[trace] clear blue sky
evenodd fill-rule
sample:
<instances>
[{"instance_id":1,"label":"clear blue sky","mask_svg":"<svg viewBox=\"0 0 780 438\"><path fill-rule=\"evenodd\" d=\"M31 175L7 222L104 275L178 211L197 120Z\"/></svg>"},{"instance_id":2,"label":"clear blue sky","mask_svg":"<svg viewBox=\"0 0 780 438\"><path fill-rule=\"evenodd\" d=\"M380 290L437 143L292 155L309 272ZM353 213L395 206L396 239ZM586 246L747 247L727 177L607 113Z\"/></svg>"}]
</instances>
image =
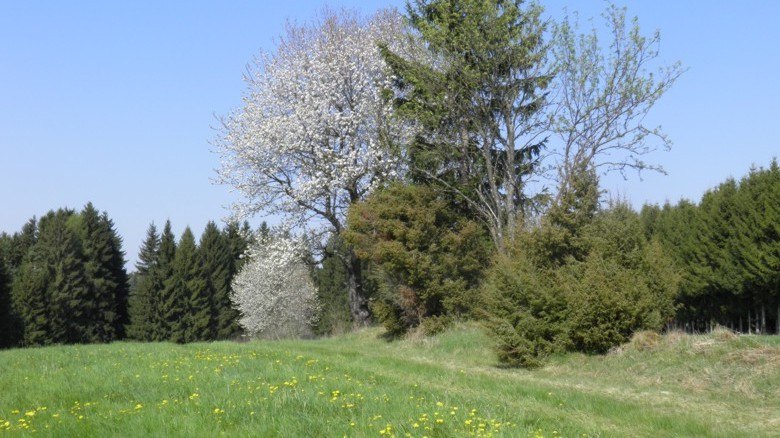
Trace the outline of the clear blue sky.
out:
<instances>
[{"instance_id":1,"label":"clear blue sky","mask_svg":"<svg viewBox=\"0 0 780 438\"><path fill-rule=\"evenodd\" d=\"M260 48L271 49L287 18L304 22L327 2L298 0L285 2L242 1L220 2L81 2L0 1L0 231L16 232L28 218L58 207L80 208L89 200L114 219L132 266L149 222L160 224L170 217L177 235L188 225L199 235L208 220L223 218L232 198L228 187L211 184L219 158L210 151L215 117L241 105L243 69ZM643 181L610 177L605 185L638 205L686 197L697 200L704 191L728 177L744 175L752 163L764 165L780 153L780 50L780 1L706 2L664 0L626 2L645 30L661 29L663 60L681 60L690 69L652 112L649 122L662 124L675 143L672 152L656 154L650 159L666 166L669 176L646 174ZM567 2L558 0L542 2L550 15L559 15L564 5L579 9L583 17L597 15L604 5L602 1ZM357 8L367 13L380 7L403 5L398 0L331 0L329 6Z\"/></svg>"}]
</instances>

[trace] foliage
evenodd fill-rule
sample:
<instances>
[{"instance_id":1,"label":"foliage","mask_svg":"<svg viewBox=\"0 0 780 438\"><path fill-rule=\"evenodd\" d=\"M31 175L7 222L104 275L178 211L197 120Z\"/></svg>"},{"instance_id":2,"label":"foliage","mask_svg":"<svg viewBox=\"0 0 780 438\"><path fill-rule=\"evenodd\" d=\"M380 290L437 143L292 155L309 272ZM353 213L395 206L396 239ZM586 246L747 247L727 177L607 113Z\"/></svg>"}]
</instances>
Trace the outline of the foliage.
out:
<instances>
[{"instance_id":1,"label":"foliage","mask_svg":"<svg viewBox=\"0 0 780 438\"><path fill-rule=\"evenodd\" d=\"M667 150L672 142L659 128L649 128L644 125L645 117L662 96L668 91L684 71L680 63L658 68L656 72L647 72L659 56L660 35L657 31L648 37L642 35L636 18L627 26L624 8L609 4L603 14L606 33L611 38L605 45L600 41L595 27L590 33L579 34L577 16L573 22L567 17L553 25L550 53L554 67L554 79L551 85L556 98L552 105L553 122L552 131L560 140L560 146L554 154L559 186L557 193L558 200L570 191L579 173L586 169L597 169L604 172L615 170L624 173L626 169L663 171L661 166L645 162L641 159L656 148L647 141L655 138Z\"/></svg>"},{"instance_id":2,"label":"foliage","mask_svg":"<svg viewBox=\"0 0 780 438\"><path fill-rule=\"evenodd\" d=\"M404 141L407 129L393 117L393 108L382 95L383 89L389 86L389 73L379 53L376 43L383 42L393 45L400 36L400 16L390 12L380 12L366 21L352 14L326 11L318 21L304 26L289 25L284 36L278 42L275 53L260 55L247 78L248 89L244 107L223 120L223 131L218 143L224 162L219 174L222 182L235 187L246 199L237 207L241 215L259 213L283 215L291 226L310 227L336 235L344 228L344 217L350 204L363 198L378 182L396 175L399 164L389 152L393 146ZM349 263L351 318L357 323L367 323L369 315L357 265Z\"/></svg>"},{"instance_id":3,"label":"foliage","mask_svg":"<svg viewBox=\"0 0 780 438\"><path fill-rule=\"evenodd\" d=\"M499 357L505 363L512 366L537 367L552 352L569 350L590 353L602 353L627 341L634 332L641 330L661 330L674 314L679 275L673 259L665 253L657 242L647 240L637 214L626 205L618 204L597 213L591 221L583 225L577 236L577 252L567 255L561 263L554 263L552 259L539 256L547 242L543 237L550 234L543 229L556 226L548 222L540 229L524 233L511 256L499 258L489 271L484 289L486 325L496 338Z\"/></svg>"},{"instance_id":4,"label":"foliage","mask_svg":"<svg viewBox=\"0 0 780 438\"><path fill-rule=\"evenodd\" d=\"M129 302L129 309L130 323L127 329L127 338L143 341L150 341L154 339L156 310L159 306L157 294L162 285L155 273L158 268L160 245L160 237L157 232L157 227L153 223L148 226L146 237L138 254L138 261L135 266L136 270L135 285L132 289Z\"/></svg>"},{"instance_id":5,"label":"foliage","mask_svg":"<svg viewBox=\"0 0 780 438\"><path fill-rule=\"evenodd\" d=\"M85 270L88 292L95 302L95 311L98 320L90 329L89 342L106 342L123 337L127 316L128 279L124 266L124 254L121 249L121 241L113 227L113 223L105 214L101 216L91 203L88 203L78 217L78 230L82 244Z\"/></svg>"},{"instance_id":6,"label":"foliage","mask_svg":"<svg viewBox=\"0 0 780 438\"><path fill-rule=\"evenodd\" d=\"M780 193L780 168L774 159L768 168L755 168L739 181L730 179L704 194L698 205L684 200L675 205L645 206L642 213L646 233L653 236L663 243L665 249L672 254L683 271L682 293L680 299L682 305L677 316L677 324L688 330L708 330L717 323L740 331L757 332L780 331L780 295L777 291L780 283Z\"/></svg>"},{"instance_id":7,"label":"foliage","mask_svg":"<svg viewBox=\"0 0 780 438\"><path fill-rule=\"evenodd\" d=\"M248 253L249 259L233 280L231 299L240 314L239 322L248 335L269 338L294 337L306 336L311 333L311 328L318 311L317 300L317 291L312 281L309 270L303 261L304 249L302 242L280 236L272 236L251 246Z\"/></svg>"},{"instance_id":8,"label":"foliage","mask_svg":"<svg viewBox=\"0 0 780 438\"><path fill-rule=\"evenodd\" d=\"M496 247L502 249L506 239L511 240L517 217L533 206L533 201L526 192L526 184L537 166L541 150L546 141L544 137L545 117L541 110L545 101L544 91L551 80L544 64L545 49L542 37L545 28L540 18L541 8L536 6L522 7L521 1L443 0L419 0L408 3L407 12L413 37L421 48L411 54L403 54L391 47L384 47L382 54L394 72L395 102L400 114L420 126L419 134L406 153L410 161L412 177L417 181L435 184L442 190L455 195L486 225Z\"/></svg>"},{"instance_id":9,"label":"foliage","mask_svg":"<svg viewBox=\"0 0 780 438\"><path fill-rule=\"evenodd\" d=\"M475 291L489 259L490 246L484 231L478 223L466 219L431 187L396 183L374 193L364 201L353 205L348 214L348 227L344 234L345 239L362 259L370 261L372 274L377 279L378 294L373 304L375 315L386 327L391 335L398 335L419 324L426 318L445 315L453 316L470 314L476 303Z\"/></svg>"},{"instance_id":10,"label":"foliage","mask_svg":"<svg viewBox=\"0 0 780 438\"><path fill-rule=\"evenodd\" d=\"M230 297L231 266L232 260L229 244L214 222L210 221L206 226L200 240L198 251L200 270L199 274L204 283L204 288L203 292L208 299L208 317L210 324L208 331L204 330L198 333L197 338L202 340L213 339L228 339L236 334L237 316L232 308ZM207 309L201 309L201 313Z\"/></svg>"},{"instance_id":11,"label":"foliage","mask_svg":"<svg viewBox=\"0 0 780 438\"><path fill-rule=\"evenodd\" d=\"M315 333L321 335L339 334L349 331L352 325L348 299L349 278L347 265L349 254L347 247L340 236L332 236L325 249L323 258L319 267L314 270L313 279L318 292L319 310L314 329Z\"/></svg>"}]
</instances>

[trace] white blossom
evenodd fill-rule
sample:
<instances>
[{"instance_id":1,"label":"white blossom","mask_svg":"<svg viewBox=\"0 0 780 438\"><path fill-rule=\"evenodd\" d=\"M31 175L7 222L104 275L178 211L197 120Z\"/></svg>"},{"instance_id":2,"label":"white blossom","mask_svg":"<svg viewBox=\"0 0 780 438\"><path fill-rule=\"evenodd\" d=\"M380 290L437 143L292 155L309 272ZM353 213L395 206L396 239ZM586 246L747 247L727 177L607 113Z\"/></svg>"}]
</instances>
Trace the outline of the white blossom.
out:
<instances>
[{"instance_id":1,"label":"white blossom","mask_svg":"<svg viewBox=\"0 0 780 438\"><path fill-rule=\"evenodd\" d=\"M302 257L305 246L301 240L281 237L271 237L261 240L251 246L245 255L249 258L233 281L231 299L235 307L240 313L239 323L250 336L258 336L267 338L290 337L300 337L309 334L311 326L317 313L317 291Z\"/></svg>"},{"instance_id":2,"label":"white blossom","mask_svg":"<svg viewBox=\"0 0 780 438\"><path fill-rule=\"evenodd\" d=\"M288 25L285 37L278 42L276 52L260 54L246 78L248 88L242 108L224 119L222 134L217 144L222 157L220 176L222 182L234 186L243 196L245 201L235 206L238 217L259 213L280 215L304 228L326 224L329 230L337 232L342 229L346 210L351 203L361 199L380 182L397 176L400 170L400 162L391 151L393 146L405 142L410 134L408 129L394 117L392 103L382 94L391 84L391 77L377 47L380 42L394 47L400 44L402 20L396 12L382 12L367 21L345 12L325 12L316 24L304 26Z\"/></svg>"}]
</instances>

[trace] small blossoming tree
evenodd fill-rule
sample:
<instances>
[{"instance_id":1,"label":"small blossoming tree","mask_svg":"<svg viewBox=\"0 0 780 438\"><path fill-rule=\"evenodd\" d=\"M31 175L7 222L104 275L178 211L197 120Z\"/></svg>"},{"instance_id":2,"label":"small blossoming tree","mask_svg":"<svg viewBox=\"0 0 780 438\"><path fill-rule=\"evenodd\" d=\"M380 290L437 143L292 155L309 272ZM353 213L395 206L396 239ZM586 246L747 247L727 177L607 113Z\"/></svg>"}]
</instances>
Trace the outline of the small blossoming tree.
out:
<instances>
[{"instance_id":1,"label":"small blossoming tree","mask_svg":"<svg viewBox=\"0 0 780 438\"><path fill-rule=\"evenodd\" d=\"M302 257L305 246L301 241L280 237L267 237L251 247L247 252L248 260L233 280L231 300L240 313L239 323L249 335L269 338L290 337L301 337L311 333L311 327L317 312L317 292Z\"/></svg>"}]
</instances>

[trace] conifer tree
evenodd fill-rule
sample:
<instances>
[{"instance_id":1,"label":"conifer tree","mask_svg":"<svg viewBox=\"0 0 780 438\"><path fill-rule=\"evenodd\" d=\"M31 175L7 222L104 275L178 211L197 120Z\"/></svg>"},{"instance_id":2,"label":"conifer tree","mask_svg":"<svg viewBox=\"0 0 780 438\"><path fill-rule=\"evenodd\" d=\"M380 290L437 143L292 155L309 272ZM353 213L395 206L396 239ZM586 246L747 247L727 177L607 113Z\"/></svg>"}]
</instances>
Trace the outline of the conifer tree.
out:
<instances>
[{"instance_id":1,"label":"conifer tree","mask_svg":"<svg viewBox=\"0 0 780 438\"><path fill-rule=\"evenodd\" d=\"M186 293L186 301L185 306L187 313L185 320L186 326L184 334L184 342L192 342L213 339L213 298L208 287L208 280L204 278L201 255L192 232L188 226L182 235L175 265L174 277L179 276L183 282Z\"/></svg>"},{"instance_id":2,"label":"conifer tree","mask_svg":"<svg viewBox=\"0 0 780 438\"><path fill-rule=\"evenodd\" d=\"M34 217L24 224L21 231L14 234L11 239L6 257L11 271L18 269L21 265L24 258L32 246L36 243L38 235L38 220Z\"/></svg>"},{"instance_id":3,"label":"conifer tree","mask_svg":"<svg viewBox=\"0 0 780 438\"><path fill-rule=\"evenodd\" d=\"M151 223L147 231L146 238L143 243L138 256L139 260L136 264L137 281L129 300L129 310L130 324L127 329L127 337L143 341L150 341L154 339L155 327L155 310L157 306L157 295L162 287L156 272L158 268L160 245L160 239L155 224Z\"/></svg>"},{"instance_id":4,"label":"conifer tree","mask_svg":"<svg viewBox=\"0 0 780 438\"><path fill-rule=\"evenodd\" d=\"M160 341L171 339L171 328L169 322L168 315L176 301L171 295L172 290L167 285L173 274L173 262L175 258L177 248L176 247L175 237L171 230L171 225L169 220L167 220L160 238L160 247L157 267L154 271L155 281L160 283L160 288L156 295L158 296L157 305L154 320L153 340Z\"/></svg>"},{"instance_id":5,"label":"conifer tree","mask_svg":"<svg viewBox=\"0 0 780 438\"><path fill-rule=\"evenodd\" d=\"M117 337L116 331L118 316L116 293L119 286L110 269L110 263L113 255L112 238L100 215L91 202L81 211L78 229L82 243L84 262L84 269L90 299L94 301L93 313L87 317L89 323L85 328L89 342L109 342Z\"/></svg>"},{"instance_id":6,"label":"conifer tree","mask_svg":"<svg viewBox=\"0 0 780 438\"><path fill-rule=\"evenodd\" d=\"M47 292L48 284L51 280L51 271L41 262L42 256L41 251L35 247L22 262L15 277L13 285L13 306L20 318L23 329L23 335L22 339L23 345L29 346L34 345L44 345L52 343L50 332L48 312L49 308L49 298Z\"/></svg>"},{"instance_id":7,"label":"conifer tree","mask_svg":"<svg viewBox=\"0 0 780 438\"><path fill-rule=\"evenodd\" d=\"M230 299L230 284L231 280L230 271L232 262L228 242L214 222L208 222L200 241L199 251L201 266L201 276L206 283L207 293L211 298L212 308L212 326L210 330L210 338L221 339L227 339L236 334L238 328L237 323L238 313L232 307Z\"/></svg>"},{"instance_id":8,"label":"conifer tree","mask_svg":"<svg viewBox=\"0 0 780 438\"><path fill-rule=\"evenodd\" d=\"M112 280L116 285L115 296L117 313L117 317L115 321L115 331L118 338L125 338L125 329L129 322L129 277L125 267L125 253L122 247L122 240L115 228L113 222L104 211L101 216L101 223L103 228L109 237L108 252L110 256L107 263L108 271Z\"/></svg>"},{"instance_id":9,"label":"conifer tree","mask_svg":"<svg viewBox=\"0 0 780 438\"><path fill-rule=\"evenodd\" d=\"M47 316L49 326L48 341L54 343L69 343L90 342L91 317L95 314L96 304L90 295L83 260L81 245L73 225L74 212L70 210L59 210L49 213L41 219L39 226L39 238L35 245L41 253L41 257L36 260L38 269L48 269L50 277L46 291L48 302Z\"/></svg>"},{"instance_id":10,"label":"conifer tree","mask_svg":"<svg viewBox=\"0 0 780 438\"><path fill-rule=\"evenodd\" d=\"M164 319L170 330L169 340L181 343L196 340L196 331L204 326L208 327L210 322L207 316L205 324L201 320L203 308L209 310L208 301L204 302L202 294L204 289L198 277L197 250L194 237L188 226L182 234L173 261L171 275L165 282L165 298L162 304Z\"/></svg>"}]
</instances>

